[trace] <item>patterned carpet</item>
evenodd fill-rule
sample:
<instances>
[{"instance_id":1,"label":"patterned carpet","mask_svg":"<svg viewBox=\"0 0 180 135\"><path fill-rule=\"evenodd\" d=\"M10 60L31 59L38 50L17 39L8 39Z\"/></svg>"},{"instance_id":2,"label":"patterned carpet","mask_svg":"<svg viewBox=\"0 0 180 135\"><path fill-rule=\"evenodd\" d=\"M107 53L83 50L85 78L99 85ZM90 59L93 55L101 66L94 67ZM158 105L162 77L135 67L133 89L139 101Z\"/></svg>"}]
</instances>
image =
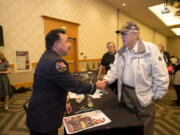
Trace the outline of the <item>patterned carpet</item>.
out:
<instances>
[{"instance_id":1,"label":"patterned carpet","mask_svg":"<svg viewBox=\"0 0 180 135\"><path fill-rule=\"evenodd\" d=\"M23 107L22 109L22 104L30 97L31 93L32 92L28 92L24 93L14 94L12 98L9 103L9 109L8 111L4 111L2 107L2 103L1 101L0 118L0 135L28 135L28 130L25 124L26 118L26 117Z\"/></svg>"},{"instance_id":2,"label":"patterned carpet","mask_svg":"<svg viewBox=\"0 0 180 135\"><path fill-rule=\"evenodd\" d=\"M22 107L22 104L30 97L31 93L31 91L24 93L14 94L12 99L10 101L9 105L9 109L7 112L3 110L2 106L2 102L0 102L0 135L29 135L28 129L27 128L25 124L26 120L25 113ZM156 111L155 126L154 135L180 135L180 106L172 106L173 102L176 98L175 90L174 90L172 86L171 86L167 94L164 98L157 101L156 106ZM59 131L59 135L63 135L63 126Z\"/></svg>"},{"instance_id":3,"label":"patterned carpet","mask_svg":"<svg viewBox=\"0 0 180 135\"><path fill-rule=\"evenodd\" d=\"M176 94L174 89L171 85L170 88L168 92L165 97L161 99L157 102L155 106L156 108L155 125L154 135L180 135L180 106L171 105L174 104L174 101L172 101L177 99Z\"/></svg>"}]
</instances>

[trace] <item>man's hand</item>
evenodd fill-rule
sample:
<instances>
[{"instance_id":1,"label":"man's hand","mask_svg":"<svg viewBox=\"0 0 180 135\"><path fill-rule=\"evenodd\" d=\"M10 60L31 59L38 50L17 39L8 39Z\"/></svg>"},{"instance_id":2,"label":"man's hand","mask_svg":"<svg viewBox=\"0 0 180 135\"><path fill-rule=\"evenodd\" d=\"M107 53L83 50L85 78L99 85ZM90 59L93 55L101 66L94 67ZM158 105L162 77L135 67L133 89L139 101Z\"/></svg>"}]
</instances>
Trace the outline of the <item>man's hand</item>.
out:
<instances>
[{"instance_id":1,"label":"man's hand","mask_svg":"<svg viewBox=\"0 0 180 135\"><path fill-rule=\"evenodd\" d=\"M67 114L70 114L72 111L72 107L71 107L70 103L66 103L66 110Z\"/></svg>"},{"instance_id":2,"label":"man's hand","mask_svg":"<svg viewBox=\"0 0 180 135\"><path fill-rule=\"evenodd\" d=\"M104 81L97 81L96 84L96 86L98 89L105 90L106 84L106 82Z\"/></svg>"}]
</instances>

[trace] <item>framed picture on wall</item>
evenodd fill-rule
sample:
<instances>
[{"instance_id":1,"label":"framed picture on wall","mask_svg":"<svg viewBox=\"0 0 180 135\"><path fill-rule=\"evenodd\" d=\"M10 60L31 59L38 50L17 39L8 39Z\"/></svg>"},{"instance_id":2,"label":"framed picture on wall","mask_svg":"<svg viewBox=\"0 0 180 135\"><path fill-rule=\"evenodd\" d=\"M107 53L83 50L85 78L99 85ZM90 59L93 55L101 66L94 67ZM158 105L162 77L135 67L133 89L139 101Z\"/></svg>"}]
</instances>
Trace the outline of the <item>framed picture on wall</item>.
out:
<instances>
[{"instance_id":1,"label":"framed picture on wall","mask_svg":"<svg viewBox=\"0 0 180 135\"><path fill-rule=\"evenodd\" d=\"M30 55L29 51L23 50L15 50L14 53L14 71L15 73L24 72L32 71L32 67L30 59Z\"/></svg>"},{"instance_id":2,"label":"framed picture on wall","mask_svg":"<svg viewBox=\"0 0 180 135\"><path fill-rule=\"evenodd\" d=\"M4 46L4 42L3 33L3 28L0 24L0 47L3 46Z\"/></svg>"}]
</instances>

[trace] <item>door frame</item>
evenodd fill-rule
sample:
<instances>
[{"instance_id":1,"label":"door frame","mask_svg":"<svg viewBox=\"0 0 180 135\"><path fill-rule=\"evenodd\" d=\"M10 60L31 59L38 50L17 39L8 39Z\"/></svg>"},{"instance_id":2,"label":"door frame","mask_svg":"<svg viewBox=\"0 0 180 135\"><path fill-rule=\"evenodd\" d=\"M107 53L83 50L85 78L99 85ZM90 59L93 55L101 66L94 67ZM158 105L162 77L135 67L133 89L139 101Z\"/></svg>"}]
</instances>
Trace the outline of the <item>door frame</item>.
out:
<instances>
[{"instance_id":1,"label":"door frame","mask_svg":"<svg viewBox=\"0 0 180 135\"><path fill-rule=\"evenodd\" d=\"M44 16L43 14L42 18L44 19L44 31L45 35L48 33L45 28L47 24L46 24L45 20L50 20L58 22L61 24L60 29L63 25L63 28L65 25L66 29L66 34L68 35L68 39L69 38L75 39L75 72L78 72L79 70L79 54L78 56L79 52L78 39L78 29L80 24L64 20L51 17L47 16Z\"/></svg>"}]
</instances>

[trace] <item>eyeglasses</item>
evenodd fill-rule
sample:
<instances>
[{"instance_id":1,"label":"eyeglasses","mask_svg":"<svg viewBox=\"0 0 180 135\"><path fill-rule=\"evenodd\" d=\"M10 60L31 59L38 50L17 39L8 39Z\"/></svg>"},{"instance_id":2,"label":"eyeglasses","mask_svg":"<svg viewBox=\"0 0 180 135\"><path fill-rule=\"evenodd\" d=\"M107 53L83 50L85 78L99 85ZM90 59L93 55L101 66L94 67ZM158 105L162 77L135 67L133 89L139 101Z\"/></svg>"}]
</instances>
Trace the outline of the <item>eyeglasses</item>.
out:
<instances>
[{"instance_id":1,"label":"eyeglasses","mask_svg":"<svg viewBox=\"0 0 180 135\"><path fill-rule=\"evenodd\" d=\"M125 32L121 33L121 36L127 36L128 34L128 32Z\"/></svg>"},{"instance_id":2,"label":"eyeglasses","mask_svg":"<svg viewBox=\"0 0 180 135\"><path fill-rule=\"evenodd\" d=\"M108 45L107 48L111 48L115 46L113 45Z\"/></svg>"}]
</instances>

